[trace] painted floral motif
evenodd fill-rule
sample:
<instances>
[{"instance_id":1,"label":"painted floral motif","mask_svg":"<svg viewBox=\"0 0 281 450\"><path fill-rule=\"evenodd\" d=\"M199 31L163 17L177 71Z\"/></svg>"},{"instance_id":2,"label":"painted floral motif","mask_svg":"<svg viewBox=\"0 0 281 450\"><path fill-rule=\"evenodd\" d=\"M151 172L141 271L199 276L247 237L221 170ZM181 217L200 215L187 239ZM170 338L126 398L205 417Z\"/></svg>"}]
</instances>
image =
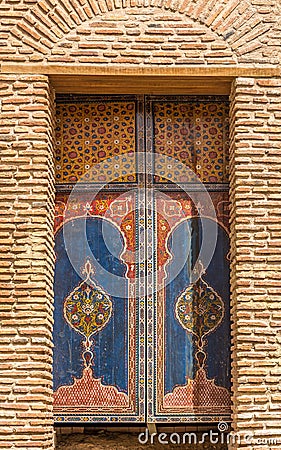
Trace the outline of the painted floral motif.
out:
<instances>
[{"instance_id":1,"label":"painted floral motif","mask_svg":"<svg viewBox=\"0 0 281 450\"><path fill-rule=\"evenodd\" d=\"M110 318L112 310L112 304L108 296L95 286L82 282L67 299L65 303L65 315L70 326L87 338L100 331L108 322Z\"/></svg>"},{"instance_id":2,"label":"painted floral motif","mask_svg":"<svg viewBox=\"0 0 281 450\"><path fill-rule=\"evenodd\" d=\"M224 304L220 296L204 281L200 278L196 284L188 286L185 290L179 297L176 303L175 310L177 320L178 320L183 328L198 338L199 346L205 336L214 331L221 322L224 316Z\"/></svg>"},{"instance_id":3,"label":"painted floral motif","mask_svg":"<svg viewBox=\"0 0 281 450\"><path fill-rule=\"evenodd\" d=\"M136 180L134 173L135 165L135 102L113 102L107 101L78 104L73 103L65 104L58 104L56 114L55 145L55 175L56 183L75 183L83 178L83 182L90 181L100 183L114 180L120 182L132 182Z\"/></svg>"},{"instance_id":4,"label":"painted floral motif","mask_svg":"<svg viewBox=\"0 0 281 450\"><path fill-rule=\"evenodd\" d=\"M197 103L175 102L154 103L153 115L154 119L154 149L156 153L166 156L178 161L176 168L174 163L168 164L166 159L157 159L156 175L155 182L165 182L177 180L181 182L191 182L195 179L188 172L184 173L185 165L197 175L201 182L219 183L228 181L228 168L229 158L228 154L229 142L229 133L228 104L224 102L203 102Z\"/></svg>"},{"instance_id":5,"label":"painted floral motif","mask_svg":"<svg viewBox=\"0 0 281 450\"><path fill-rule=\"evenodd\" d=\"M101 331L108 323L112 315L112 302L110 296L101 288L95 284L91 277L94 273L94 268L88 259L81 273L86 277L69 295L64 302L64 316L67 322L74 330L83 335L86 339L82 343L84 350L82 353L82 358L84 362L84 367L81 379L74 377L71 385L60 385L54 394L54 404L56 413L65 414L66 409L70 409L75 412L76 407L80 412L81 405L89 409L94 413L106 410L111 412L116 408L122 408L130 412L130 408L132 408L132 403L127 393L120 391L117 386L104 383L103 377L94 377L94 361L95 355L94 351L95 341L91 340L92 336Z\"/></svg>"},{"instance_id":6,"label":"painted floral motif","mask_svg":"<svg viewBox=\"0 0 281 450\"><path fill-rule=\"evenodd\" d=\"M215 331L224 318L225 311L223 301L219 295L200 277L196 284L188 286L182 294L178 298L175 307L175 315L181 326L195 337L195 344L197 348L194 355L197 365L197 370L201 370L205 369L205 365L207 358L207 354L204 348L208 342L204 338L209 334Z\"/></svg>"},{"instance_id":7,"label":"painted floral motif","mask_svg":"<svg viewBox=\"0 0 281 450\"><path fill-rule=\"evenodd\" d=\"M83 356L87 356L85 353L90 353L91 358L92 360L92 352L89 351L92 343L90 340L91 337L102 330L108 323L112 314L112 302L109 295L104 292L102 288L98 287L91 279L91 274L93 274L93 269L89 261L86 262L83 272L86 275L86 279L77 286L64 301L64 315L66 320L71 327L84 336L86 340L84 343L86 349Z\"/></svg>"}]
</instances>

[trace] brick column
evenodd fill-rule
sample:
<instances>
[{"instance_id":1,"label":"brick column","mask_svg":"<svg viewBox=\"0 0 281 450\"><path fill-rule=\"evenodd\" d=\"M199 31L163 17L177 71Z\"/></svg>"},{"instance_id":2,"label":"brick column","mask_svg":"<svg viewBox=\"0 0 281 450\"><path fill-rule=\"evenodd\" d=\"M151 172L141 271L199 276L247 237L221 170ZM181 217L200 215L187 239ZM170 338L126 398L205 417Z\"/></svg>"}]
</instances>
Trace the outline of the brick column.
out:
<instances>
[{"instance_id":1,"label":"brick column","mask_svg":"<svg viewBox=\"0 0 281 450\"><path fill-rule=\"evenodd\" d=\"M231 98L231 167L230 192L232 204L231 214L232 288L232 303L233 323L232 327L233 343L233 423L236 432L255 434L249 445L238 444L235 448L259 449L264 448L281 448L281 430L280 426L281 408L281 390L280 386L281 372L281 183L281 78L259 79L238 78L233 82ZM279 439L278 445L268 439Z\"/></svg>"},{"instance_id":2,"label":"brick column","mask_svg":"<svg viewBox=\"0 0 281 450\"><path fill-rule=\"evenodd\" d=\"M1 103L0 142L1 157L0 180L0 284L1 289L0 320L0 449L53 449L52 402L52 336L53 260L53 216L54 194L52 146L53 130L53 96L46 76L36 75L0 75L0 99Z\"/></svg>"}]
</instances>

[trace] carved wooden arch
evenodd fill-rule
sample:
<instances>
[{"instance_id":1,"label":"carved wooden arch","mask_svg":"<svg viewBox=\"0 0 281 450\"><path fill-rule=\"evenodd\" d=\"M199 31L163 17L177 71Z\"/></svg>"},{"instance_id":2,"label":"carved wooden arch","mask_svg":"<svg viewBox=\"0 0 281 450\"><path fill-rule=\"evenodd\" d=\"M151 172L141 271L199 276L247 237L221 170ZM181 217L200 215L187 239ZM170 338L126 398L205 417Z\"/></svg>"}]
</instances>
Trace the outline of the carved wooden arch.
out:
<instances>
[{"instance_id":1,"label":"carved wooden arch","mask_svg":"<svg viewBox=\"0 0 281 450\"><path fill-rule=\"evenodd\" d=\"M163 12L173 12L184 16L200 26L204 26L217 36L218 40L226 43L228 48L231 49L233 62L238 58L238 62L245 62L244 55L246 55L246 62L267 62L264 57L262 59L259 50L266 45L264 37L272 27L274 20L271 10L267 11L259 9L251 4L250 0L198 0L166 0L162 1L156 0L51 0L40 0L24 14L11 29L12 38L20 41L25 47L37 50L38 55L43 55L43 59L52 52L53 47L68 34L77 27L102 17L112 11L125 10L129 8L161 8ZM31 62L37 62L40 58L33 55Z\"/></svg>"}]
</instances>

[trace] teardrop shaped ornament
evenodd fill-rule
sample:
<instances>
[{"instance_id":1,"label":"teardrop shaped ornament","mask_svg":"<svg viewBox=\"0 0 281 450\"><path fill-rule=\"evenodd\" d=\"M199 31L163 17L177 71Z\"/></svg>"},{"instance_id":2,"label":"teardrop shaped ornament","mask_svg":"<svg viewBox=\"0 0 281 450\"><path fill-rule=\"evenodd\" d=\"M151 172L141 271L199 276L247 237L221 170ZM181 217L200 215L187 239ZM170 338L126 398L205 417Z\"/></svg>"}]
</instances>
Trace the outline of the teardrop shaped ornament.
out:
<instances>
[{"instance_id":1,"label":"teardrop shaped ornament","mask_svg":"<svg viewBox=\"0 0 281 450\"><path fill-rule=\"evenodd\" d=\"M196 284L188 286L180 296L179 296L175 305L175 314L177 319L183 328L194 335L201 341L207 335L215 330L219 325L223 319L224 315L224 305L223 301L216 291L203 280L200 277Z\"/></svg>"},{"instance_id":2,"label":"teardrop shaped ornament","mask_svg":"<svg viewBox=\"0 0 281 450\"><path fill-rule=\"evenodd\" d=\"M83 271L86 275L86 279L79 284L66 298L64 302L64 316L69 325L76 331L83 335L88 341L90 337L101 331L108 323L112 314L112 302L110 296L100 287L96 285L90 277L93 272L93 268L88 260Z\"/></svg>"}]
</instances>

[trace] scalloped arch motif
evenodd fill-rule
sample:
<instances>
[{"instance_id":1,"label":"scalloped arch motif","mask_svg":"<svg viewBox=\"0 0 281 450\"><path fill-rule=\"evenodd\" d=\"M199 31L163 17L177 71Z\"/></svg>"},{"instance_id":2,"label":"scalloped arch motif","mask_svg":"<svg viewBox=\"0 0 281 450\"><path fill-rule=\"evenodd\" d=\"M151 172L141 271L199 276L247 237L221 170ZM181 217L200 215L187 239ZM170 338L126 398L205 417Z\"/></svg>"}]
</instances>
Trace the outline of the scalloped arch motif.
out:
<instances>
[{"instance_id":1,"label":"scalloped arch motif","mask_svg":"<svg viewBox=\"0 0 281 450\"><path fill-rule=\"evenodd\" d=\"M96 20L103 21L105 15L113 11L122 11L132 8L137 10L143 8L161 8L164 14L168 12L177 13L192 21L197 25L202 26L211 31L218 37L219 42L224 42L232 53L231 57L239 62L250 63L256 62L271 63L275 62L272 58L267 61L265 55L261 52L270 37L270 31L276 21L272 8L263 9L252 5L250 0L103 0L41 0L28 7L23 17L17 20L11 30L12 39L18 39L25 47L37 50L37 55L27 56L29 52L24 52L18 57L18 61L42 62L49 55L59 55L57 44L78 27ZM73 60L65 60L64 63L73 62ZM220 52L219 44L216 51ZM265 37L269 34L269 38ZM8 56L4 59L8 60Z\"/></svg>"}]
</instances>

